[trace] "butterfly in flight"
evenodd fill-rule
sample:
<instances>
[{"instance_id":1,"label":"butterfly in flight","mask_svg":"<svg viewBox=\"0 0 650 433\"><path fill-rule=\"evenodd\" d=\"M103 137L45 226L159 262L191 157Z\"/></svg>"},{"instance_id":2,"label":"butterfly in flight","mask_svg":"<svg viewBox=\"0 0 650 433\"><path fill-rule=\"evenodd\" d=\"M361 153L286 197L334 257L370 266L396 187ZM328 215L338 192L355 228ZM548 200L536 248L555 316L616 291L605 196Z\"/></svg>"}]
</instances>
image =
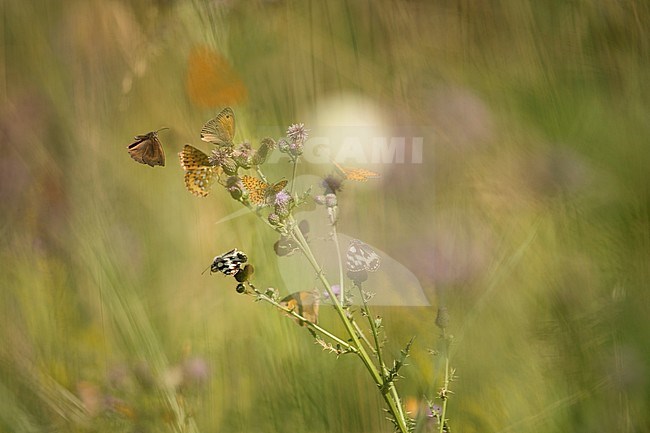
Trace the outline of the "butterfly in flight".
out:
<instances>
[{"instance_id":1,"label":"butterfly in flight","mask_svg":"<svg viewBox=\"0 0 650 433\"><path fill-rule=\"evenodd\" d=\"M371 247L359 240L353 238L350 242L346 255L346 267L349 272L360 272L364 271L373 272L379 268L381 261L379 256Z\"/></svg>"},{"instance_id":2,"label":"butterfly in flight","mask_svg":"<svg viewBox=\"0 0 650 433\"><path fill-rule=\"evenodd\" d=\"M246 254L240 251L235 248L223 254L216 256L210 266L211 273L216 273L220 272L226 275L233 275L238 273L242 269L242 265L248 260Z\"/></svg>"},{"instance_id":3,"label":"butterfly in flight","mask_svg":"<svg viewBox=\"0 0 650 433\"><path fill-rule=\"evenodd\" d=\"M341 175L346 179L356 181L364 182L369 179L381 177L381 174L376 172L360 168L355 168L343 167L334 161L332 159L332 162L335 166Z\"/></svg>"},{"instance_id":4,"label":"butterfly in flight","mask_svg":"<svg viewBox=\"0 0 650 433\"><path fill-rule=\"evenodd\" d=\"M128 152L132 159L142 164L146 164L152 167L157 165L161 166L165 166L165 154L161 143L157 135L159 131L170 128L161 128L161 129L141 135L134 136L134 142L127 147Z\"/></svg>"},{"instance_id":5,"label":"butterfly in flight","mask_svg":"<svg viewBox=\"0 0 650 433\"><path fill-rule=\"evenodd\" d=\"M249 201L256 205L263 205L274 198L276 194L286 187L288 180L282 180L274 184L270 184L263 181L262 180L252 176L244 175L242 178L242 182L244 186L249 193Z\"/></svg>"},{"instance_id":6,"label":"butterfly in flight","mask_svg":"<svg viewBox=\"0 0 650 433\"><path fill-rule=\"evenodd\" d=\"M288 295L280 301L280 305L298 314L310 322L317 324L318 322L318 318L320 299L316 291L300 291ZM292 316L292 317L300 326L304 326L305 322L302 320Z\"/></svg>"},{"instance_id":7,"label":"butterfly in flight","mask_svg":"<svg viewBox=\"0 0 650 433\"><path fill-rule=\"evenodd\" d=\"M208 142L218 145L231 146L235 131L235 123L234 112L230 107L226 107L214 118L210 120L202 127L200 135L202 140Z\"/></svg>"},{"instance_id":8,"label":"butterfly in flight","mask_svg":"<svg viewBox=\"0 0 650 433\"><path fill-rule=\"evenodd\" d=\"M181 166L185 171L184 179L187 190L196 196L204 197L209 194L211 186L219 175L219 171L221 167L211 165L208 156L198 149L190 145L186 144L183 149L179 154L180 162Z\"/></svg>"}]
</instances>

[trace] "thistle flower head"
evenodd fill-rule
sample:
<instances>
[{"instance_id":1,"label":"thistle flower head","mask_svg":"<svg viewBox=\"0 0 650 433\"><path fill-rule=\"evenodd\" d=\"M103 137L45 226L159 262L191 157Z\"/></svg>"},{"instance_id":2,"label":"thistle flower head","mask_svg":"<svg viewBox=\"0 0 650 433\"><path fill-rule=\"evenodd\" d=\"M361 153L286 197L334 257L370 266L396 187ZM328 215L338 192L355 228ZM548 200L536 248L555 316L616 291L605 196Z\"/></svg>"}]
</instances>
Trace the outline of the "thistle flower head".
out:
<instances>
[{"instance_id":1,"label":"thistle flower head","mask_svg":"<svg viewBox=\"0 0 650 433\"><path fill-rule=\"evenodd\" d=\"M275 212L280 218L284 219L288 217L293 203L293 199L289 193L283 190L275 194L274 202L275 208Z\"/></svg>"},{"instance_id":2,"label":"thistle flower head","mask_svg":"<svg viewBox=\"0 0 650 433\"><path fill-rule=\"evenodd\" d=\"M289 203L292 199L291 195L286 191L285 190L281 190L275 195L274 202L275 205L285 205Z\"/></svg>"},{"instance_id":3,"label":"thistle flower head","mask_svg":"<svg viewBox=\"0 0 650 433\"><path fill-rule=\"evenodd\" d=\"M250 143L245 142L232 152L232 157L237 165L245 169L249 169L252 165L252 161L254 156L256 152L252 147Z\"/></svg>"},{"instance_id":4,"label":"thistle flower head","mask_svg":"<svg viewBox=\"0 0 650 433\"><path fill-rule=\"evenodd\" d=\"M213 149L209 157L209 161L211 165L216 166L222 166L226 160L230 158L231 153L231 149L226 147L218 147Z\"/></svg>"},{"instance_id":5,"label":"thistle flower head","mask_svg":"<svg viewBox=\"0 0 650 433\"><path fill-rule=\"evenodd\" d=\"M309 130L304 127L306 126L302 123L296 123L298 124L293 124L288 128L286 133L291 142L300 145L304 144L308 137Z\"/></svg>"},{"instance_id":6,"label":"thistle flower head","mask_svg":"<svg viewBox=\"0 0 650 433\"><path fill-rule=\"evenodd\" d=\"M266 160L269 154L274 150L276 146L276 142L271 138L264 138L261 142L259 149L253 154L252 161L253 165L259 165L263 164Z\"/></svg>"},{"instance_id":7,"label":"thistle flower head","mask_svg":"<svg viewBox=\"0 0 650 433\"><path fill-rule=\"evenodd\" d=\"M342 190L342 180L333 175L329 175L323 179L322 185L325 190L325 194L330 194L328 193L336 194Z\"/></svg>"}]
</instances>

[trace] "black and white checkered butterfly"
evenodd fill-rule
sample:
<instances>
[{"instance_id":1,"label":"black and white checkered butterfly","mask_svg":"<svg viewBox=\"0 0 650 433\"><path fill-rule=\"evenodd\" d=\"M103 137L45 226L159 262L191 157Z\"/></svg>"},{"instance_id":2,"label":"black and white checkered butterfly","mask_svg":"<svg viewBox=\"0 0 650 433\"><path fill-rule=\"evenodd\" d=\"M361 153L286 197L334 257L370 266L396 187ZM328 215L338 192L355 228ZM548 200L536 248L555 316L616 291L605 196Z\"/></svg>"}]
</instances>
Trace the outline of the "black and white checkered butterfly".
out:
<instances>
[{"instance_id":1,"label":"black and white checkered butterfly","mask_svg":"<svg viewBox=\"0 0 650 433\"><path fill-rule=\"evenodd\" d=\"M357 239L350 240L350 243L346 255L346 266L348 271L353 272L359 272L363 271L374 272L379 268L381 261L379 255L368 245Z\"/></svg>"},{"instance_id":2,"label":"black and white checkered butterfly","mask_svg":"<svg viewBox=\"0 0 650 433\"><path fill-rule=\"evenodd\" d=\"M236 274L247 260L246 254L240 251L235 248L235 249L221 255L215 257L210 267L211 273L215 273L220 272L226 275L232 275Z\"/></svg>"}]
</instances>

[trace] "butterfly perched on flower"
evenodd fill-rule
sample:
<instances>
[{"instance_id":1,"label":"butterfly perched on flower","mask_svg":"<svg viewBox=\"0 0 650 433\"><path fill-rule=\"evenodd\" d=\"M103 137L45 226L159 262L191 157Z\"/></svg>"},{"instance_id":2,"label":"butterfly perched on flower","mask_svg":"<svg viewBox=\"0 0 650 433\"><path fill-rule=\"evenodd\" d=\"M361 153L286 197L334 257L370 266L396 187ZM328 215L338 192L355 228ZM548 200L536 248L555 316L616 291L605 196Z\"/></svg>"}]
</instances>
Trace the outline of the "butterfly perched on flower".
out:
<instances>
[{"instance_id":1,"label":"butterfly perched on flower","mask_svg":"<svg viewBox=\"0 0 650 433\"><path fill-rule=\"evenodd\" d=\"M185 170L185 174L184 179L187 190L196 196L204 197L208 195L212 184L219 175L221 167L211 165L208 155L193 146L186 144L183 149L179 154L181 167Z\"/></svg>"},{"instance_id":2,"label":"butterfly perched on flower","mask_svg":"<svg viewBox=\"0 0 650 433\"><path fill-rule=\"evenodd\" d=\"M274 184L270 184L263 181L262 180L252 176L244 175L242 178L242 182L249 195L249 201L256 205L263 205L274 198L276 194L277 194L285 188L288 182L287 180L282 180Z\"/></svg>"},{"instance_id":3,"label":"butterfly perched on flower","mask_svg":"<svg viewBox=\"0 0 650 433\"><path fill-rule=\"evenodd\" d=\"M235 129L235 123L234 112L230 107L226 107L214 118L210 120L202 127L200 135L202 140L208 142L218 145L231 146L234 137Z\"/></svg>"},{"instance_id":4,"label":"butterfly perched on flower","mask_svg":"<svg viewBox=\"0 0 650 433\"><path fill-rule=\"evenodd\" d=\"M288 295L280 301L280 304L286 308L293 311L312 323L317 324L318 322L318 317L320 301L319 294L315 291L300 291ZM301 326L304 326L305 322L295 317L292 318Z\"/></svg>"},{"instance_id":5,"label":"butterfly perched on flower","mask_svg":"<svg viewBox=\"0 0 650 433\"><path fill-rule=\"evenodd\" d=\"M132 159L142 164L146 164L152 167L157 165L161 166L165 166L165 154L161 143L157 136L158 132L166 128L161 128L161 129L147 133L148 134L138 135L134 137L135 142L134 142L127 147L128 152Z\"/></svg>"},{"instance_id":6,"label":"butterfly perched on flower","mask_svg":"<svg viewBox=\"0 0 650 433\"><path fill-rule=\"evenodd\" d=\"M226 275L233 275L240 271L242 266L248 259L246 254L234 248L226 253L216 256L210 266L211 273L216 273L220 272Z\"/></svg>"},{"instance_id":7,"label":"butterfly perched on flower","mask_svg":"<svg viewBox=\"0 0 650 433\"><path fill-rule=\"evenodd\" d=\"M345 179L350 180L364 182L369 179L381 177L381 174L373 171L360 168L355 168L343 167L334 161L332 159L332 162L335 166L339 172Z\"/></svg>"},{"instance_id":8,"label":"butterfly perched on flower","mask_svg":"<svg viewBox=\"0 0 650 433\"><path fill-rule=\"evenodd\" d=\"M353 238L350 242L346 255L346 267L349 272L359 272L363 271L374 272L379 268L381 261L379 256L371 247L359 240Z\"/></svg>"}]
</instances>

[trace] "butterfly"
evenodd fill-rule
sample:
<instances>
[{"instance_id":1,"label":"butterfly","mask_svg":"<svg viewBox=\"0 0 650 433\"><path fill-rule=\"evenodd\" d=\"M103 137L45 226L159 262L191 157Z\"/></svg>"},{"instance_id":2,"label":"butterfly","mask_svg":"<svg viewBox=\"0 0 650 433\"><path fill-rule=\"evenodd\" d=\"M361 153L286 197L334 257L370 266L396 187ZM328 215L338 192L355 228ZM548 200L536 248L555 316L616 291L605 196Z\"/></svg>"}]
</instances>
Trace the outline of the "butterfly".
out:
<instances>
[{"instance_id":1,"label":"butterfly","mask_svg":"<svg viewBox=\"0 0 650 433\"><path fill-rule=\"evenodd\" d=\"M364 182L372 178L378 178L382 175L376 172L360 168L353 168L343 167L334 161L332 159L332 162L340 173L345 179Z\"/></svg>"},{"instance_id":2,"label":"butterfly","mask_svg":"<svg viewBox=\"0 0 650 433\"><path fill-rule=\"evenodd\" d=\"M286 308L293 311L312 323L317 324L318 322L318 318L320 299L316 291L300 291L288 295L280 301L280 304ZM304 326L305 321L292 316L293 318L300 326Z\"/></svg>"},{"instance_id":3,"label":"butterfly","mask_svg":"<svg viewBox=\"0 0 650 433\"><path fill-rule=\"evenodd\" d=\"M234 248L226 253L216 256L210 266L211 273L216 273L220 272L226 275L233 275L239 272L243 265L248 259L246 254Z\"/></svg>"},{"instance_id":4,"label":"butterfly","mask_svg":"<svg viewBox=\"0 0 650 433\"><path fill-rule=\"evenodd\" d=\"M235 129L235 120L233 111L230 107L226 107L214 118L206 123L201 130L201 139L204 141L219 145L231 145L234 137Z\"/></svg>"},{"instance_id":5,"label":"butterfly","mask_svg":"<svg viewBox=\"0 0 650 433\"><path fill-rule=\"evenodd\" d=\"M216 107L243 102L247 97L247 90L243 82L225 56L210 47L202 45L192 47L188 58L186 87L191 101L201 107Z\"/></svg>"},{"instance_id":6,"label":"butterfly","mask_svg":"<svg viewBox=\"0 0 650 433\"><path fill-rule=\"evenodd\" d=\"M350 242L346 255L346 267L349 272L359 272L363 271L374 272L379 268L381 260L379 256L371 247L359 240L353 238Z\"/></svg>"},{"instance_id":7,"label":"butterfly","mask_svg":"<svg viewBox=\"0 0 650 433\"><path fill-rule=\"evenodd\" d=\"M219 171L221 167L211 165L207 155L193 146L186 144L183 149L179 154L181 167L185 170L185 174L184 179L187 190L196 196L204 197L208 195L212 184L219 175Z\"/></svg>"},{"instance_id":8,"label":"butterfly","mask_svg":"<svg viewBox=\"0 0 650 433\"><path fill-rule=\"evenodd\" d=\"M274 184L267 183L255 177L244 175L242 178L242 182L244 186L249 193L249 200L256 205L262 205L266 204L268 200L273 198L278 193L285 188L288 182L287 180L282 180Z\"/></svg>"},{"instance_id":9,"label":"butterfly","mask_svg":"<svg viewBox=\"0 0 650 433\"><path fill-rule=\"evenodd\" d=\"M165 153L157 135L159 131L169 128L162 128L156 131L153 131L143 135L138 135L134 137L135 142L127 147L129 153L132 159L142 164L146 164L152 167L157 165L164 166L165 164Z\"/></svg>"}]
</instances>

